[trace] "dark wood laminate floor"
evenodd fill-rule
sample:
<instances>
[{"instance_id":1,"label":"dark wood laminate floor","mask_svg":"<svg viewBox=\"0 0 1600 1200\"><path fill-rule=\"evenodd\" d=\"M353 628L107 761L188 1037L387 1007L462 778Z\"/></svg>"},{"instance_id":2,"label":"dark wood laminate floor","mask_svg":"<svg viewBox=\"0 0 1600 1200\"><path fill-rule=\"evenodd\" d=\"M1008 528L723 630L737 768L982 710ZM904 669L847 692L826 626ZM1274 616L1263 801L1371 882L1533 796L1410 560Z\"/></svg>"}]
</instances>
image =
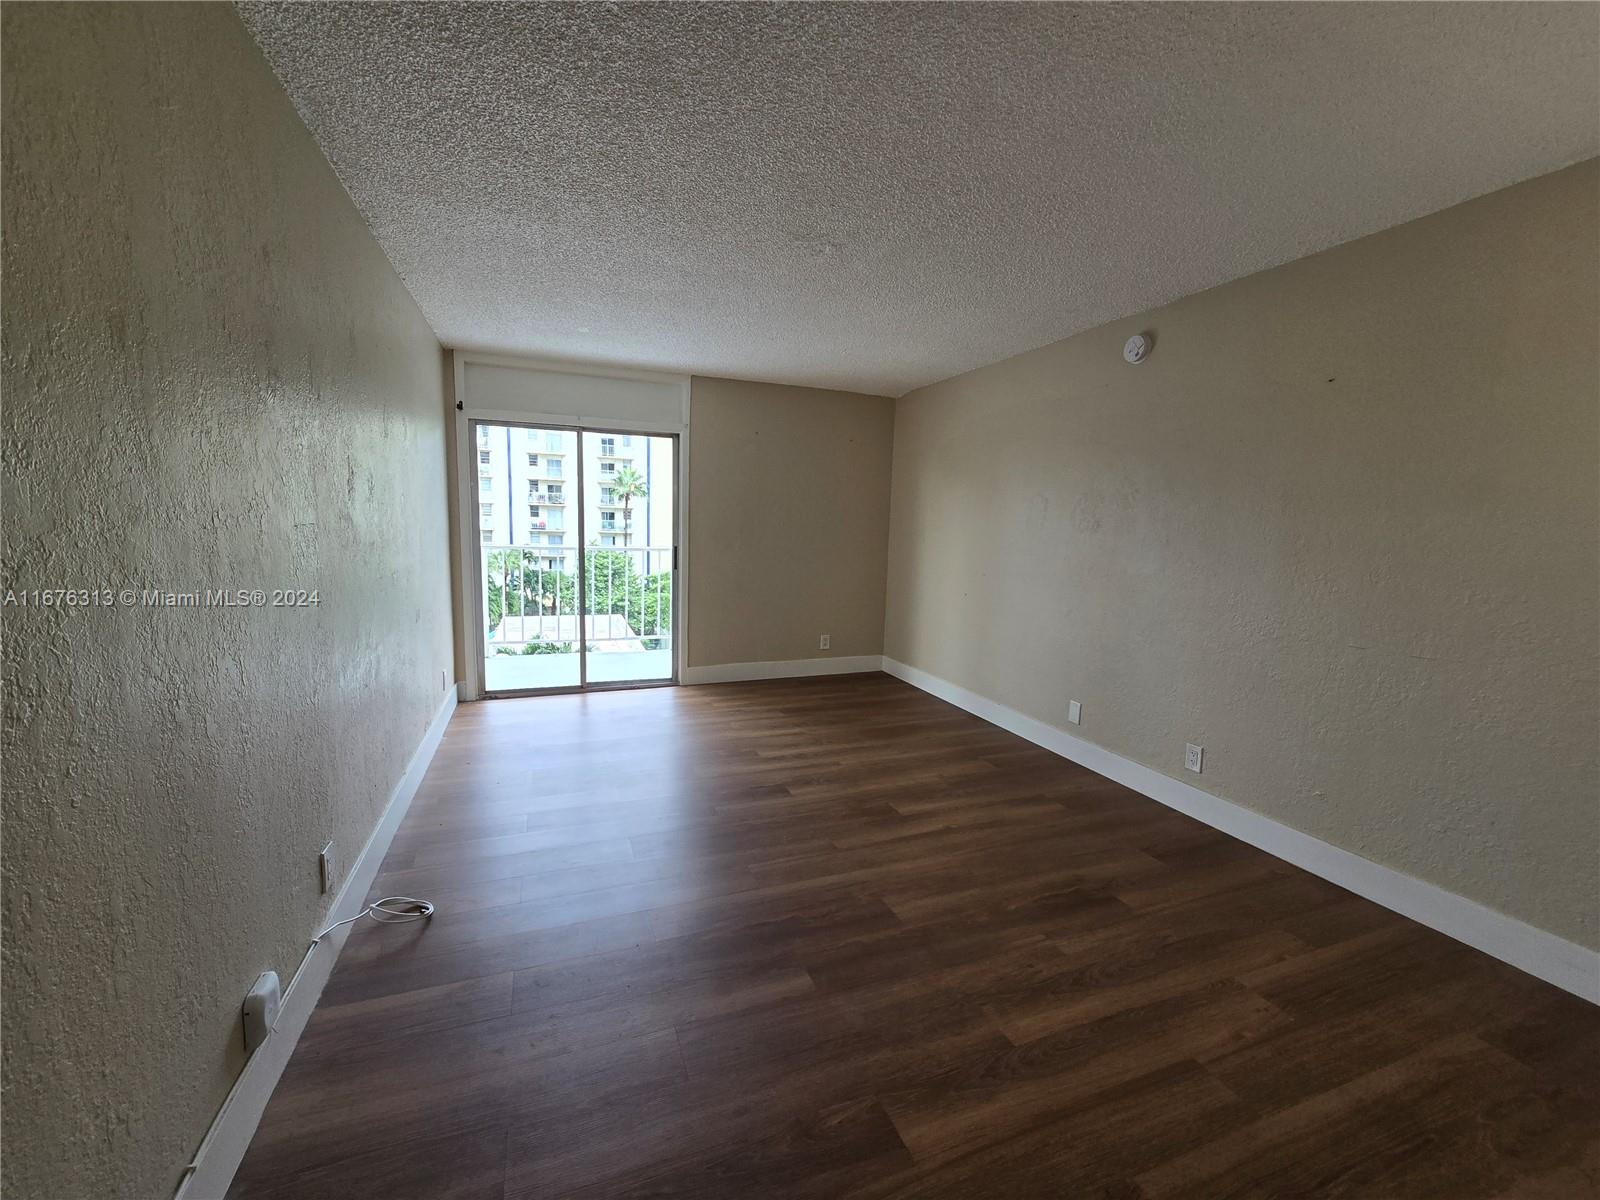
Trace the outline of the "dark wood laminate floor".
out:
<instances>
[{"instance_id":1,"label":"dark wood laminate floor","mask_svg":"<svg viewBox=\"0 0 1600 1200\"><path fill-rule=\"evenodd\" d=\"M239 1198L956 1197L1574 1197L1600 1195L1600 1010L1179 815L883 675L488 702L458 712L373 889L435 898L440 913L426 926L356 928L229 1193Z\"/></svg>"}]
</instances>

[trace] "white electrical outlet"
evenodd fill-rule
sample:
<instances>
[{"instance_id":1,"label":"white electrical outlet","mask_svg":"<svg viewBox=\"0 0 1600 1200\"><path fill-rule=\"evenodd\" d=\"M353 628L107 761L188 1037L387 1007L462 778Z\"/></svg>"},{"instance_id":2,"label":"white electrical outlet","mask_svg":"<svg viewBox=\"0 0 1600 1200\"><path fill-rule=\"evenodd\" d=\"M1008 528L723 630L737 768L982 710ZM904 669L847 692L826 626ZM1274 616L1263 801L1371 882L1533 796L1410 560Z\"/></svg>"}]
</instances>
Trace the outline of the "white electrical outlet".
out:
<instances>
[{"instance_id":1,"label":"white electrical outlet","mask_svg":"<svg viewBox=\"0 0 1600 1200\"><path fill-rule=\"evenodd\" d=\"M1202 773L1203 747L1193 744L1186 744L1184 768L1195 773Z\"/></svg>"},{"instance_id":2,"label":"white electrical outlet","mask_svg":"<svg viewBox=\"0 0 1600 1200\"><path fill-rule=\"evenodd\" d=\"M1067 718L1070 723L1077 725L1082 724L1082 712L1080 702L1074 701L1069 701Z\"/></svg>"},{"instance_id":3,"label":"white electrical outlet","mask_svg":"<svg viewBox=\"0 0 1600 1200\"><path fill-rule=\"evenodd\" d=\"M441 690L444 691L448 690L448 677L447 672L442 670L441 673Z\"/></svg>"},{"instance_id":4,"label":"white electrical outlet","mask_svg":"<svg viewBox=\"0 0 1600 1200\"><path fill-rule=\"evenodd\" d=\"M319 870L320 890L324 895L333 891L337 881L336 874L336 863L334 855L334 844L330 840L319 854Z\"/></svg>"},{"instance_id":5,"label":"white electrical outlet","mask_svg":"<svg viewBox=\"0 0 1600 1200\"><path fill-rule=\"evenodd\" d=\"M831 635L827 634L820 635L819 646L820 649L826 650L831 648Z\"/></svg>"},{"instance_id":6,"label":"white electrical outlet","mask_svg":"<svg viewBox=\"0 0 1600 1200\"><path fill-rule=\"evenodd\" d=\"M251 1053L264 1042L276 1024L281 1004L281 992L279 978L275 972L269 971L259 976L247 994L242 1006L241 1014L246 1053Z\"/></svg>"}]
</instances>

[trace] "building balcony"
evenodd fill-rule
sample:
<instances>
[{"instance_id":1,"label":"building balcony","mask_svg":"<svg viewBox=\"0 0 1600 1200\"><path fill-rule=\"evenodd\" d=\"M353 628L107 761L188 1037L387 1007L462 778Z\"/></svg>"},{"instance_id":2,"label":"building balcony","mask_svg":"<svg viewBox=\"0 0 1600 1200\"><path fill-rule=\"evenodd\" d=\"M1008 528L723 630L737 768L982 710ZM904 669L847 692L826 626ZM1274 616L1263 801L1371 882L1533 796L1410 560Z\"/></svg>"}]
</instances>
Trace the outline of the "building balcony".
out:
<instances>
[{"instance_id":1,"label":"building balcony","mask_svg":"<svg viewBox=\"0 0 1600 1200\"><path fill-rule=\"evenodd\" d=\"M587 644L587 680L595 683L672 677L672 546L592 547L485 544L481 547L485 684L491 692L575 686L579 679L578 643ZM576 573L581 560L586 566L585 595L587 611L578 613Z\"/></svg>"}]
</instances>

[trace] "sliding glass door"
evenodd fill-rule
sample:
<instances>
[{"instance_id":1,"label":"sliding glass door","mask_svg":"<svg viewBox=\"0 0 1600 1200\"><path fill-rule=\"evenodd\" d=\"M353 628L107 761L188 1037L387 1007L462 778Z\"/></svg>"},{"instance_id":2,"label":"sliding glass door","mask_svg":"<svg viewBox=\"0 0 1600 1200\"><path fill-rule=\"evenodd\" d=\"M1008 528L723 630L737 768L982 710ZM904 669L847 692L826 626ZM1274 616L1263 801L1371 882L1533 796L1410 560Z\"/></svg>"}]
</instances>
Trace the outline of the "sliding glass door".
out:
<instances>
[{"instance_id":1,"label":"sliding glass door","mask_svg":"<svg viewBox=\"0 0 1600 1200\"><path fill-rule=\"evenodd\" d=\"M471 426L477 473L478 590L484 640L484 685L489 695L670 682L676 678L674 604L676 575L677 451L676 437L614 431L525 426L473 421Z\"/></svg>"},{"instance_id":2,"label":"sliding glass door","mask_svg":"<svg viewBox=\"0 0 1600 1200\"><path fill-rule=\"evenodd\" d=\"M583 681L578 586L581 534L578 499L579 435L574 431L473 422L477 477L477 534L479 541L479 596L485 640L484 681L487 693L580 687Z\"/></svg>"},{"instance_id":3,"label":"sliding glass door","mask_svg":"<svg viewBox=\"0 0 1600 1200\"><path fill-rule=\"evenodd\" d=\"M661 682L674 678L672 628L675 529L675 441L670 437L584 431L580 434L585 519L584 610L588 631L585 678L591 683Z\"/></svg>"}]
</instances>

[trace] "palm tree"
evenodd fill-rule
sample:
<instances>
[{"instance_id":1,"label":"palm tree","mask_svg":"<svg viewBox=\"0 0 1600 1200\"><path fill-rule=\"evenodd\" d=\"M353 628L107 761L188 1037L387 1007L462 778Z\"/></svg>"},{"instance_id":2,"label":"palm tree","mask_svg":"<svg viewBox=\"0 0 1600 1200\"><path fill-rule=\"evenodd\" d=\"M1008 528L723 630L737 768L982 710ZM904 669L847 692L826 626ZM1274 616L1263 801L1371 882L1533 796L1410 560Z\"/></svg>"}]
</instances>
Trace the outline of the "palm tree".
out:
<instances>
[{"instance_id":1,"label":"palm tree","mask_svg":"<svg viewBox=\"0 0 1600 1200\"><path fill-rule=\"evenodd\" d=\"M620 501L623 507L624 525L624 546L631 545L631 504L636 499L648 498L648 486L644 477L631 465L625 465L618 470L610 482L615 498Z\"/></svg>"}]
</instances>

